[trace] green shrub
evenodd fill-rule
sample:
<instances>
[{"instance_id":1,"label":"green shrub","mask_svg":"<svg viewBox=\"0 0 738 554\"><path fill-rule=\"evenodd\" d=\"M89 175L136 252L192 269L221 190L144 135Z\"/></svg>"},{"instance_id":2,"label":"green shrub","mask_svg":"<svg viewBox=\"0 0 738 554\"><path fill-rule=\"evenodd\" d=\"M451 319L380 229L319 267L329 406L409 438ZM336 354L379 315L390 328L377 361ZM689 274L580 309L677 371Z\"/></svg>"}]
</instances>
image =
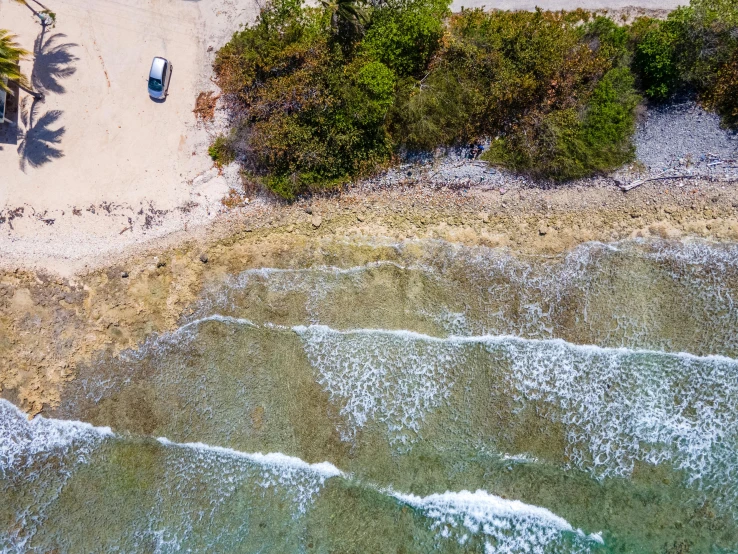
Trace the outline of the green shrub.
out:
<instances>
[{"instance_id":1,"label":"green shrub","mask_svg":"<svg viewBox=\"0 0 738 554\"><path fill-rule=\"evenodd\" d=\"M736 0L693 0L691 7L675 10L664 22L642 17L628 26L578 10L571 12L523 12L468 10L448 16L448 0L386 0L372 3L372 8L348 1L323 1L319 7L304 7L300 0L271 0L255 24L239 32L218 52L214 68L234 125L227 136L217 138L209 152L218 165L237 158L250 181L262 184L279 196L290 200L305 192L330 189L386 166L396 153L492 141L484 160L538 177L563 180L615 169L633 157L632 135L639 96L636 83L648 98L666 100L676 92L693 90L730 125L738 124L738 43Z\"/></svg>"},{"instance_id":2,"label":"green shrub","mask_svg":"<svg viewBox=\"0 0 738 554\"><path fill-rule=\"evenodd\" d=\"M633 149L629 139L634 131L636 109L641 99L635 89L635 78L627 67L617 67L606 73L596 87L587 105L582 124L585 141L590 151L591 168L615 167L629 161L633 154Z\"/></svg>"},{"instance_id":3,"label":"green shrub","mask_svg":"<svg viewBox=\"0 0 738 554\"><path fill-rule=\"evenodd\" d=\"M381 125L383 119L394 101L395 75L389 68L379 61L372 61L361 65L356 72L353 79L352 90L347 91L346 98L350 111L358 124L365 126Z\"/></svg>"},{"instance_id":4,"label":"green shrub","mask_svg":"<svg viewBox=\"0 0 738 554\"><path fill-rule=\"evenodd\" d=\"M395 144L405 149L431 151L440 146L463 145L475 142L480 136L481 116L485 99L475 80L455 70L453 65L444 63L432 70L423 83L407 79L400 84L396 102L392 109L389 123L391 135L395 138Z\"/></svg>"},{"instance_id":5,"label":"green shrub","mask_svg":"<svg viewBox=\"0 0 738 554\"><path fill-rule=\"evenodd\" d=\"M738 66L738 0L693 0L691 6L694 16L689 20L686 32L686 41L691 46L683 49L683 79L698 92L707 107L713 109L721 115L724 124L734 127L738 126L736 90Z\"/></svg>"},{"instance_id":6,"label":"green shrub","mask_svg":"<svg viewBox=\"0 0 738 554\"><path fill-rule=\"evenodd\" d=\"M566 179L615 168L632 157L630 142L638 97L634 91L634 80L627 65L629 55L627 31L602 17L589 21L586 12L561 13L543 12L485 12L471 9L451 18L447 44L435 59L422 83L409 83L398 95L391 132L408 149L431 149L441 145L464 145L496 137L484 158L493 163L540 177Z\"/></svg>"},{"instance_id":7,"label":"green shrub","mask_svg":"<svg viewBox=\"0 0 738 554\"><path fill-rule=\"evenodd\" d=\"M306 8L294 0L277 0L263 9L256 24L238 33L218 54L215 64L216 74L236 121L230 143L239 156L250 179L263 184L279 196L290 199L307 190L331 188L387 159L391 151L382 123L393 97L394 74L379 61L351 59L352 54L337 44L331 23L332 12L328 9Z\"/></svg>"},{"instance_id":8,"label":"green shrub","mask_svg":"<svg viewBox=\"0 0 738 554\"><path fill-rule=\"evenodd\" d=\"M213 143L208 149L208 153L217 166L227 165L233 161L234 161L235 157L234 153L225 137L221 135L217 137Z\"/></svg>"},{"instance_id":9,"label":"green shrub","mask_svg":"<svg viewBox=\"0 0 738 554\"><path fill-rule=\"evenodd\" d=\"M724 123L735 126L736 122L734 93L735 85L734 60L738 59L738 0L692 0L690 7L680 8L671 13L665 21L641 20L632 26L631 33L635 45L634 70L640 78L645 94L652 99L664 100L681 91L695 91L706 105L722 115Z\"/></svg>"},{"instance_id":10,"label":"green shrub","mask_svg":"<svg viewBox=\"0 0 738 554\"><path fill-rule=\"evenodd\" d=\"M589 41L590 47L611 60L614 65L627 65L630 61L631 54L630 49L630 37L628 29L615 23L612 19L602 16L597 16L592 21L587 23L584 28L585 32L585 39Z\"/></svg>"},{"instance_id":11,"label":"green shrub","mask_svg":"<svg viewBox=\"0 0 738 554\"><path fill-rule=\"evenodd\" d=\"M599 81L583 111L569 108L536 115L504 138L493 141L492 146L482 157L488 161L537 176L559 180L578 178L600 172L614 169L631 160L634 153L631 137L635 123L635 111L640 99L634 89L634 79L628 68L620 67L611 70Z\"/></svg>"},{"instance_id":12,"label":"green shrub","mask_svg":"<svg viewBox=\"0 0 738 554\"><path fill-rule=\"evenodd\" d=\"M703 95L707 107L716 111L722 118L723 123L729 127L738 127L738 52L735 52L733 59L724 64L717 70L713 84Z\"/></svg>"},{"instance_id":13,"label":"green shrub","mask_svg":"<svg viewBox=\"0 0 738 554\"><path fill-rule=\"evenodd\" d=\"M640 76L642 89L647 97L657 100L665 100L672 96L682 85L680 79L682 70L679 57L685 42L685 21L689 19L692 14L690 8L681 8L665 21L647 20L641 20L637 28L639 33L633 63L633 69Z\"/></svg>"},{"instance_id":14,"label":"green shrub","mask_svg":"<svg viewBox=\"0 0 738 554\"><path fill-rule=\"evenodd\" d=\"M399 76L417 75L425 69L429 61L437 49L443 34L443 21L448 13L449 0L396 0L383 9L378 9L372 14L372 18L361 47L364 54L370 58L380 61L393 70Z\"/></svg>"}]
</instances>

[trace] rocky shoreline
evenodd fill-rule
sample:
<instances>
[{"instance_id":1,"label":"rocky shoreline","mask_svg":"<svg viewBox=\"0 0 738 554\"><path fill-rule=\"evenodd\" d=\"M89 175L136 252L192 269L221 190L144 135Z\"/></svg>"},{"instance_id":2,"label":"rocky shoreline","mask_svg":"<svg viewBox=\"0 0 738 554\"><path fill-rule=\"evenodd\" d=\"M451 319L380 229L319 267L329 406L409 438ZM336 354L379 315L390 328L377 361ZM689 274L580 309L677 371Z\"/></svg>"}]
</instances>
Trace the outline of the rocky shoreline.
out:
<instances>
[{"instance_id":1,"label":"rocky shoreline","mask_svg":"<svg viewBox=\"0 0 738 554\"><path fill-rule=\"evenodd\" d=\"M175 328L206 285L226 275L257 267L301 267L329 263L320 245L333 242L390 241L437 239L468 245L506 248L522 254L557 254L589 241L607 242L644 237L671 239L699 238L716 241L738 241L738 189L734 181L689 179L656 181L624 194L611 179L604 178L552 189L533 187L520 180L509 180L503 188L464 182L443 187L416 180L412 174L388 187L379 182L366 182L339 195L303 200L289 206L261 200L229 210L210 227L185 236L172 236L164 241L69 278L17 268L0 273L0 395L34 415L57 404L64 382L75 378L78 366L103 353L112 354L137 345L150 334Z\"/></svg>"}]
</instances>

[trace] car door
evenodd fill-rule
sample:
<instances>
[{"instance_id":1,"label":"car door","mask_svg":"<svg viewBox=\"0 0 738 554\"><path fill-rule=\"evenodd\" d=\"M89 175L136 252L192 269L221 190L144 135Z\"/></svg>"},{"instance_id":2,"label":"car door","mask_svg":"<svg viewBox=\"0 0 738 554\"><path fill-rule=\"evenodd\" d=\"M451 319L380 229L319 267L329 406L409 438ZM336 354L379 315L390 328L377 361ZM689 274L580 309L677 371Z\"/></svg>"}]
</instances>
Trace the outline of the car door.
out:
<instances>
[{"instance_id":1,"label":"car door","mask_svg":"<svg viewBox=\"0 0 738 554\"><path fill-rule=\"evenodd\" d=\"M168 91L170 73L169 68L169 62L165 60L162 73L162 81L165 95Z\"/></svg>"}]
</instances>

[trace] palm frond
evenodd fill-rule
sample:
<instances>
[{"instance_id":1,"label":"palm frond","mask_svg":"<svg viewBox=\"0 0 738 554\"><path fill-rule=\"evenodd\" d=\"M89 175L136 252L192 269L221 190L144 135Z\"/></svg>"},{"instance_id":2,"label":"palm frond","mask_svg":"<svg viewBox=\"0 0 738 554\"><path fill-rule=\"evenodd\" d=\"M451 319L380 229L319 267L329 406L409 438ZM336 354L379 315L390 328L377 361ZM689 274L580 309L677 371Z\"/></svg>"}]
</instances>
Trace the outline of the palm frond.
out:
<instances>
[{"instance_id":1,"label":"palm frond","mask_svg":"<svg viewBox=\"0 0 738 554\"><path fill-rule=\"evenodd\" d=\"M10 33L8 30L0 29L0 89L10 93L9 87L4 83L4 78L10 81L15 81L24 86L28 86L28 80L21 71L19 65L20 61L26 58L30 53L19 45L16 41L17 36Z\"/></svg>"}]
</instances>

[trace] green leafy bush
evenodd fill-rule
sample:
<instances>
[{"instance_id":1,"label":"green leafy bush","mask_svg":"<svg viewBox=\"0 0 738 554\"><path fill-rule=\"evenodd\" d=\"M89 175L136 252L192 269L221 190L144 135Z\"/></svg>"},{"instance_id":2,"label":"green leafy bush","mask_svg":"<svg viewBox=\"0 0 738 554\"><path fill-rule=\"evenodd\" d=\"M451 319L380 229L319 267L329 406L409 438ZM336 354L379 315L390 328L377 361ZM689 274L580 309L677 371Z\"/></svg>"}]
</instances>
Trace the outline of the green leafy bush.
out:
<instances>
[{"instance_id":1,"label":"green leafy bush","mask_svg":"<svg viewBox=\"0 0 738 554\"><path fill-rule=\"evenodd\" d=\"M634 88L634 78L627 68L621 67L611 70L599 81L586 105L579 109L570 107L545 113L536 113L528 118L527 125L520 126L507 135L495 141L483 157L489 161L537 176L562 180L582 177L618 167L632 159L634 149L630 139L635 126L635 111L640 99Z\"/></svg>"},{"instance_id":2,"label":"green leafy bush","mask_svg":"<svg viewBox=\"0 0 738 554\"><path fill-rule=\"evenodd\" d=\"M696 90L706 105L721 114L726 125L734 127L738 126L738 100L736 96L738 53L738 0L693 0L691 6L694 14L686 26L686 36L685 43L690 46L683 49L681 62L684 81Z\"/></svg>"},{"instance_id":3,"label":"green leafy bush","mask_svg":"<svg viewBox=\"0 0 738 554\"><path fill-rule=\"evenodd\" d=\"M317 8L305 8L293 0L277 0L262 11L257 24L239 33L219 52L215 64L215 71L235 119L234 129L229 139L230 148L238 154L250 179L262 183L282 198L291 199L303 191L330 188L386 162L391 153L391 147L382 122L394 96L394 73L379 61L359 57L336 41L331 10Z\"/></svg>"},{"instance_id":4,"label":"green leafy bush","mask_svg":"<svg viewBox=\"0 0 738 554\"><path fill-rule=\"evenodd\" d=\"M730 125L738 122L738 61L737 0L693 0L691 7L677 9L663 22L643 17L626 26L581 10L570 12L523 12L467 10L449 16L447 0L376 0L369 5L357 0L325 0L317 7L304 7L300 0L272 0L262 11L256 24L237 33L218 53L214 68L233 122L229 134L214 141L209 153L219 165L237 158L249 180L263 185L288 200L304 192L330 189L385 166L399 153L492 142L484 160L538 177L558 180L576 178L614 169L633 158L632 136L640 90L651 99L667 100L676 92L692 89Z\"/></svg>"},{"instance_id":5,"label":"green leafy bush","mask_svg":"<svg viewBox=\"0 0 738 554\"><path fill-rule=\"evenodd\" d=\"M633 25L631 33L636 44L633 67L640 79L645 93L648 97L658 100L666 100L678 92L695 91L707 106L722 114L725 124L736 126L735 73L734 65L738 55L738 0L692 0L690 6L674 10L665 21L643 20Z\"/></svg>"},{"instance_id":6,"label":"green leafy bush","mask_svg":"<svg viewBox=\"0 0 738 554\"><path fill-rule=\"evenodd\" d=\"M402 77L410 75L417 75L425 69L429 61L438 48L443 32L443 20L448 14L448 0L396 0L383 8L377 9L372 15L371 23L364 38L361 48L363 53L370 58L379 60Z\"/></svg>"},{"instance_id":7,"label":"green leafy bush","mask_svg":"<svg viewBox=\"0 0 738 554\"><path fill-rule=\"evenodd\" d=\"M637 34L633 68L639 74L645 95L656 100L665 100L671 97L681 86L680 79L682 70L679 56L685 46L687 21L694 15L690 8L681 8L671 14L666 21L658 21L644 18L634 25L634 30Z\"/></svg>"},{"instance_id":8,"label":"green leafy bush","mask_svg":"<svg viewBox=\"0 0 738 554\"><path fill-rule=\"evenodd\" d=\"M632 156L630 141L638 98L633 89L634 80L626 64L629 58L627 32L603 17L589 21L586 12L557 13L547 12L485 12L473 9L451 17L447 44L433 62L427 75L421 83L413 83L399 93L391 134L408 149L431 149L441 145L463 145L496 137L484 158L490 162L541 177L567 179L617 167ZM597 132L594 126L604 126Z\"/></svg>"},{"instance_id":9,"label":"green leafy bush","mask_svg":"<svg viewBox=\"0 0 738 554\"><path fill-rule=\"evenodd\" d=\"M723 122L728 126L733 128L738 127L738 52L736 52L731 60L720 66L715 76L715 83L704 93L704 99L707 106L713 109L722 116Z\"/></svg>"},{"instance_id":10,"label":"green leafy bush","mask_svg":"<svg viewBox=\"0 0 738 554\"><path fill-rule=\"evenodd\" d=\"M213 143L208 149L208 153L218 167L219 166L226 165L232 162L235 158L234 154L229 145L225 137L221 135L217 137Z\"/></svg>"}]
</instances>

